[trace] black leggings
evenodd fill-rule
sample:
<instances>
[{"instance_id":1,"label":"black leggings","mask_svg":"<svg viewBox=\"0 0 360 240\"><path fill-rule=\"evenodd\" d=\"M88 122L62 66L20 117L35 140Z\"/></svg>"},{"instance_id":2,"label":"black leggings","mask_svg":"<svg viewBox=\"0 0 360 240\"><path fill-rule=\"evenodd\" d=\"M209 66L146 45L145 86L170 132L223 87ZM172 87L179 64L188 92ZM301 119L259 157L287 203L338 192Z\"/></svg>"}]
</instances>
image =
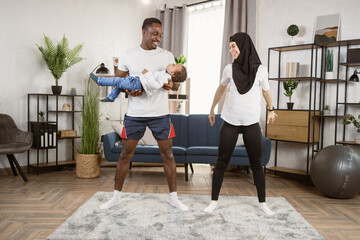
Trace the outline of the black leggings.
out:
<instances>
[{"instance_id":1,"label":"black leggings","mask_svg":"<svg viewBox=\"0 0 360 240\"><path fill-rule=\"evenodd\" d=\"M265 178L262 166L262 143L261 132L260 127L258 123L252 125L246 126L234 126L226 122L224 122L221 128L219 136L218 158L213 175L212 188L212 200L218 200L220 190L223 180L224 172L227 167L229 163L234 149L236 144L239 133L242 133L246 150L247 151L250 163L253 173L254 182L257 190L259 202L265 202Z\"/></svg>"}]
</instances>

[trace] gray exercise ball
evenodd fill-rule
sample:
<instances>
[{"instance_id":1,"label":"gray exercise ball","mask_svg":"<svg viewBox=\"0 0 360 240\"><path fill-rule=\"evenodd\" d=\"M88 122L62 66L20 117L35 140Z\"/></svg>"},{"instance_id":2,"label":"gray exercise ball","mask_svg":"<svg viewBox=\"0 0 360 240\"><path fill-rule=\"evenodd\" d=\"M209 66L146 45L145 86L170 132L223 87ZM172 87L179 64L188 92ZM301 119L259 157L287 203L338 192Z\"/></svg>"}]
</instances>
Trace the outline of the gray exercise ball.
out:
<instances>
[{"instance_id":1,"label":"gray exercise ball","mask_svg":"<svg viewBox=\"0 0 360 240\"><path fill-rule=\"evenodd\" d=\"M317 189L327 196L335 198L349 198L360 192L360 156L358 152L349 146L335 145L333 146L328 146L317 153L311 164L311 179Z\"/></svg>"}]
</instances>

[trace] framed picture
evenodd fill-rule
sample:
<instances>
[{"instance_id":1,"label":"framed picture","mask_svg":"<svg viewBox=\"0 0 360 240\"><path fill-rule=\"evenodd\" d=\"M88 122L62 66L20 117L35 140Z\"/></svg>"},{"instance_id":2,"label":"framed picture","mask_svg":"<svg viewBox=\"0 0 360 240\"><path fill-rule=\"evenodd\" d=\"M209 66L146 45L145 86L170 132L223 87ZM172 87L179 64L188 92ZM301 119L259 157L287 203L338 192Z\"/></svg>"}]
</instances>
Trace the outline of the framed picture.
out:
<instances>
[{"instance_id":1,"label":"framed picture","mask_svg":"<svg viewBox=\"0 0 360 240\"><path fill-rule=\"evenodd\" d=\"M340 14L332 14L334 15L319 16L317 17L316 26L315 24L314 43L317 44L334 42L338 40L340 24Z\"/></svg>"}]
</instances>

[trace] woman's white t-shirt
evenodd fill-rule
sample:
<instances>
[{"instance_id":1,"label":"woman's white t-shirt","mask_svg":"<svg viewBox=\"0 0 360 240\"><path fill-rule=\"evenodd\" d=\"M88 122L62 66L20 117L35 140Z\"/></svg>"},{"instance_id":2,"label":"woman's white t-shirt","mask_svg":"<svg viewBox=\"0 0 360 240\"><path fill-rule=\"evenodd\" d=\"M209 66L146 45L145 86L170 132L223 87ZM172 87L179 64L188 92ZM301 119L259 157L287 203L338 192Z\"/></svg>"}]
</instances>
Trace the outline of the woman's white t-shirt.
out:
<instances>
[{"instance_id":1,"label":"woman's white t-shirt","mask_svg":"<svg viewBox=\"0 0 360 240\"><path fill-rule=\"evenodd\" d=\"M222 77L220 84L223 86L229 85L227 91L224 104L222 109L221 116L222 119L230 124L237 126L247 126L259 122L260 118L261 106L261 102L262 90L269 90L270 88L268 79L268 75L267 68L261 64L258 68L254 83L251 89L246 93L242 95L239 93L234 82L232 74L232 64L228 64L224 69Z\"/></svg>"},{"instance_id":2,"label":"woman's white t-shirt","mask_svg":"<svg viewBox=\"0 0 360 240\"><path fill-rule=\"evenodd\" d=\"M144 69L146 69L150 72L162 71L170 64L175 63L174 57L172 53L163 49L158 47L153 50L144 50L139 46L126 52L119 57L119 62L118 69L122 71L129 72L129 76L139 76ZM155 117L169 114L168 95L168 91L164 89L160 88L150 96L145 93L143 95L135 97L129 96L128 102L127 115L134 117Z\"/></svg>"}]
</instances>

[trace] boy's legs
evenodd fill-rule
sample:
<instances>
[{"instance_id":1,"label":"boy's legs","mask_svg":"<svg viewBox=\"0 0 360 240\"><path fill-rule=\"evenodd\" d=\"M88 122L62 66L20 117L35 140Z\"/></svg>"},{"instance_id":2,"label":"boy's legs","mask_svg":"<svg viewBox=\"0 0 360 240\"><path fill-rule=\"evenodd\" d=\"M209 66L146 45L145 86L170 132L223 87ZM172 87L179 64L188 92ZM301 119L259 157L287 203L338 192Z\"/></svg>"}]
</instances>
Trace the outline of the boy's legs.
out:
<instances>
[{"instance_id":1,"label":"boy's legs","mask_svg":"<svg viewBox=\"0 0 360 240\"><path fill-rule=\"evenodd\" d=\"M130 91L131 92L135 90L137 90L141 91L141 85L139 77L129 76L124 78L118 77L109 78L105 77L99 77L91 73L90 76L99 86L113 86L115 87L112 91L107 98L101 100L101 101L106 102L112 102L118 97L121 92L121 89L126 89Z\"/></svg>"}]
</instances>

